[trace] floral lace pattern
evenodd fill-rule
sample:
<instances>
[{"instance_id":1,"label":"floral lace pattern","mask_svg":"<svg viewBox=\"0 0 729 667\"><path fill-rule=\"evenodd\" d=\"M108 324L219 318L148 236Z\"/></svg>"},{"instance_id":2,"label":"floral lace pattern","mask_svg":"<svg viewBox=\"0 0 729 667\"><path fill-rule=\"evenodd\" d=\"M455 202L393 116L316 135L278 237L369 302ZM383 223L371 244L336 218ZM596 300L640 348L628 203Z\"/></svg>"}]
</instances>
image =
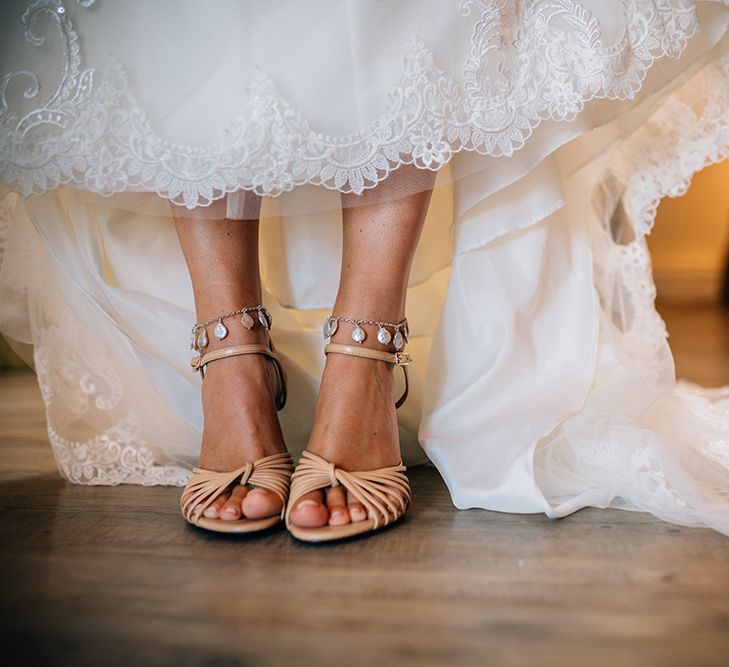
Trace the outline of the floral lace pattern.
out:
<instances>
[{"instance_id":1,"label":"floral lace pattern","mask_svg":"<svg viewBox=\"0 0 729 667\"><path fill-rule=\"evenodd\" d=\"M685 381L680 381L677 387L677 392L682 398L692 415L719 436L711 439L698 450L707 459L721 465L729 472L729 437L725 433L729 419L729 386L717 388L707 388ZM724 493L729 496L729 489L725 489Z\"/></svg>"},{"instance_id":2,"label":"floral lace pattern","mask_svg":"<svg viewBox=\"0 0 729 667\"><path fill-rule=\"evenodd\" d=\"M621 441L620 435L610 437L608 426L607 434L600 436L593 442L588 435L580 439L580 445L571 449L572 465L589 480L590 486L602 490L613 505L625 502L635 507L646 508L654 506L677 513L684 512L687 504L673 482L668 478L663 463L654 455L650 446L636 448Z\"/></svg>"},{"instance_id":3,"label":"floral lace pattern","mask_svg":"<svg viewBox=\"0 0 729 667\"><path fill-rule=\"evenodd\" d=\"M130 415L102 433L85 441L71 441L64 438L49 424L48 433L54 455L61 474L68 480L76 484L99 485L137 484L149 486L154 485L183 486L189 478L189 473L186 469L156 464L152 453L143 443L141 425Z\"/></svg>"},{"instance_id":4,"label":"floral lace pattern","mask_svg":"<svg viewBox=\"0 0 729 667\"><path fill-rule=\"evenodd\" d=\"M678 57L697 28L694 5L690 0L622 0L622 33L615 43L605 45L598 20L573 0L538 0L518 4L511 0L461 0L460 11L465 20L474 19L470 55L464 66L462 85L435 65L432 53L415 37L406 48L403 74L383 106L383 114L368 127L348 136L329 136L314 130L300 112L278 94L271 79L261 71L250 81L248 102L227 128L225 145L196 148L171 143L158 137L132 93L121 65L111 59L102 69L82 68L78 35L59 0L37 0L22 16L27 42L40 47L45 40L33 28L39 15L51 16L64 40L65 74L48 101L18 118L6 101L7 84L16 79L30 81L24 97L37 99L41 82L29 70L6 73L0 86L0 179L26 195L68 184L106 195L126 190L151 191L187 207L203 206L241 188L272 197L302 184L316 184L345 193L359 193L378 184L400 165L409 164L435 171L462 150L493 156L509 156L519 149L543 120L570 121L591 99L631 99L641 86L647 68L660 56Z\"/></svg>"},{"instance_id":5,"label":"floral lace pattern","mask_svg":"<svg viewBox=\"0 0 729 667\"><path fill-rule=\"evenodd\" d=\"M62 308L60 296L38 304L39 317L43 319L41 339L34 343L34 364L39 386L46 410L47 432L60 474L73 483L96 485L116 485L124 483L147 485L184 485L190 474L187 469L176 465L162 465L155 460L155 455L144 440L142 423L134 412L127 409L121 403L123 383L112 365L111 359L97 348L90 337L83 337L83 356L78 352L68 352L75 349L68 341L69 337L78 338L79 325L67 309ZM77 439L62 434L75 432L78 424L93 425L93 433L89 438Z\"/></svg>"}]
</instances>

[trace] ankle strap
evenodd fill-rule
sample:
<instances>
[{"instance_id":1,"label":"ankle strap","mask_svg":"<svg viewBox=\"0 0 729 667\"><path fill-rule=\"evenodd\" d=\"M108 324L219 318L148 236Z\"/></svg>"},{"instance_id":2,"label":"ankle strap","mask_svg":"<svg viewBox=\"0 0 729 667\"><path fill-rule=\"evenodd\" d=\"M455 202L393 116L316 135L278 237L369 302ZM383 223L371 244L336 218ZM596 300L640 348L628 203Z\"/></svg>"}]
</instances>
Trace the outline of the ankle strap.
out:
<instances>
[{"instance_id":1,"label":"ankle strap","mask_svg":"<svg viewBox=\"0 0 729 667\"><path fill-rule=\"evenodd\" d=\"M191 366L194 372L200 372L204 378L205 372L205 366L213 361L229 357L248 354L260 354L267 357L273 361L277 377L276 406L279 411L285 406L287 396L286 375L279 358L275 351L272 342L271 347L261 344L247 344L227 347L211 351L205 354L194 357L191 361Z\"/></svg>"},{"instance_id":2,"label":"ankle strap","mask_svg":"<svg viewBox=\"0 0 729 667\"><path fill-rule=\"evenodd\" d=\"M325 346L324 350L325 354L335 353L348 355L368 359L381 361L402 367L404 375L405 385L403 393L395 404L396 409L400 407L407 399L409 388L409 380L407 367L412 361L411 355L399 351L394 353L362 347L356 347L349 345L330 343Z\"/></svg>"}]
</instances>

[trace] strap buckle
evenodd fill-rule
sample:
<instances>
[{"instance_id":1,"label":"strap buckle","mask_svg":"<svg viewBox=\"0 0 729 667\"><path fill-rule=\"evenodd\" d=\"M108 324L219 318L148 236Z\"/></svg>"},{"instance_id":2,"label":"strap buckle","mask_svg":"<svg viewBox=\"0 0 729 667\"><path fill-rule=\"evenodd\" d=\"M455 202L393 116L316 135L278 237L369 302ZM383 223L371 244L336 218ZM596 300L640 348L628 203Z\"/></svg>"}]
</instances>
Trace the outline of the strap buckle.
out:
<instances>
[{"instance_id":1,"label":"strap buckle","mask_svg":"<svg viewBox=\"0 0 729 667\"><path fill-rule=\"evenodd\" d=\"M396 366L406 366L410 364L412 360L411 355L405 352L395 352L393 356L394 356L394 362Z\"/></svg>"},{"instance_id":2,"label":"strap buckle","mask_svg":"<svg viewBox=\"0 0 729 667\"><path fill-rule=\"evenodd\" d=\"M197 372L201 370L201 365L200 363L202 359L202 355L198 355L198 356L192 358L190 364L192 368L193 372Z\"/></svg>"}]
</instances>

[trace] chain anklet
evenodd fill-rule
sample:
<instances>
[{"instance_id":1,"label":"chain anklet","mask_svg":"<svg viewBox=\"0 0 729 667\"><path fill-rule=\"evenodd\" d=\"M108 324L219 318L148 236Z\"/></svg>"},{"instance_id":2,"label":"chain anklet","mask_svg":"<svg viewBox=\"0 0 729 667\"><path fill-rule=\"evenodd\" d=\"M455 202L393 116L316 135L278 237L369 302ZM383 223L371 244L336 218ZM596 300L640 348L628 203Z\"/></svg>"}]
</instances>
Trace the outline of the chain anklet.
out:
<instances>
[{"instance_id":1,"label":"chain anklet","mask_svg":"<svg viewBox=\"0 0 729 667\"><path fill-rule=\"evenodd\" d=\"M229 330L222 321L235 316L242 315L239 323L249 331L254 327L256 319L266 330L270 330L272 323L272 318L266 307L260 304L255 306L241 308L232 312L195 324L192 328L190 334L190 348L194 351L202 351L208 346L209 342L206 328L214 323L213 334L217 340L222 340L227 337ZM256 313L255 319L250 313Z\"/></svg>"},{"instance_id":2,"label":"chain anklet","mask_svg":"<svg viewBox=\"0 0 729 667\"><path fill-rule=\"evenodd\" d=\"M393 323L331 315L326 318L323 327L324 339L330 338L337 332L340 322L345 322L354 325L351 335L352 340L357 343L362 344L368 336L361 325L377 326L376 338L381 344L386 345L392 343L396 350L400 350L409 339L408 323L406 318L398 323Z\"/></svg>"}]
</instances>

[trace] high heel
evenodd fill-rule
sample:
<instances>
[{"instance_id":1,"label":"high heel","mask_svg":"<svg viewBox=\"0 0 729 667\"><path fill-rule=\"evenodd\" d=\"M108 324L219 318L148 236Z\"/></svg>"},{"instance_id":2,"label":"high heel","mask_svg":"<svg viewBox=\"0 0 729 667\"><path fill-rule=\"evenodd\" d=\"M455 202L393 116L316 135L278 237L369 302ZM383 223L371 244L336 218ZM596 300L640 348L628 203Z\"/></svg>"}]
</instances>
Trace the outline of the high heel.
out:
<instances>
[{"instance_id":1,"label":"high heel","mask_svg":"<svg viewBox=\"0 0 729 667\"><path fill-rule=\"evenodd\" d=\"M288 451L259 458L232 471L218 472L196 467L183 492L180 501L182 515L188 523L207 530L224 533L247 533L256 532L272 527L282 521L289 493L293 465L293 461ZM260 519L243 518L233 521L205 517L204 512L222 493L235 484L245 485L249 484L272 491L282 500L282 510L280 514ZM270 348L261 344L248 344L221 348L193 358L191 365L194 371L200 371L204 378L206 365L214 361L234 356L249 354L260 354L271 360L276 371L276 406L279 411L286 404L286 375L272 344Z\"/></svg>"},{"instance_id":2,"label":"high heel","mask_svg":"<svg viewBox=\"0 0 729 667\"><path fill-rule=\"evenodd\" d=\"M405 467L401 462L393 466L363 471L347 471L311 452L304 450L292 476L290 496L285 513L286 529L297 539L308 542L323 542L342 539L377 530L400 519L406 511L411 501L411 490ZM342 485L352 498L363 505L368 514L367 519L338 526L302 527L292 523L290 515L297 502L305 495L314 491ZM363 347L330 343L325 346L325 354L337 353L386 362L403 368L405 379L405 390L396 403L396 408L404 404L408 391L408 376L407 367L411 360L410 355L399 351L392 353Z\"/></svg>"}]
</instances>

